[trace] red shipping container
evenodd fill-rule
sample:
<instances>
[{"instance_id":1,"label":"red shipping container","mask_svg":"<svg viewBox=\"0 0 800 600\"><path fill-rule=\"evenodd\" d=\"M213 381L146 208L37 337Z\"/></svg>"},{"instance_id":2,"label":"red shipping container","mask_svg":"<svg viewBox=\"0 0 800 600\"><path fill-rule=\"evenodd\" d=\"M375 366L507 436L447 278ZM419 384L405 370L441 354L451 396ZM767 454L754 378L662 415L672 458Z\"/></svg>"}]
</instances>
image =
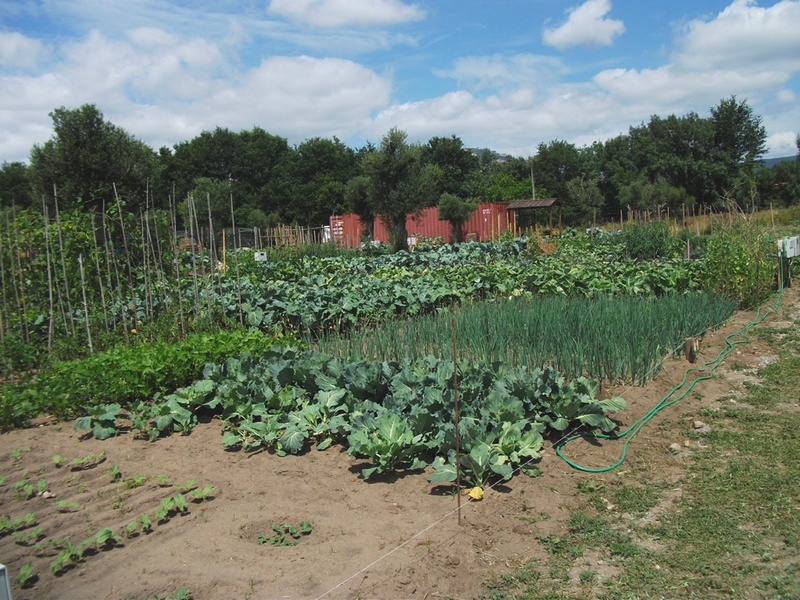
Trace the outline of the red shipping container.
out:
<instances>
[{"instance_id":1,"label":"red shipping container","mask_svg":"<svg viewBox=\"0 0 800 600\"><path fill-rule=\"evenodd\" d=\"M462 239L475 239L479 241L486 241L495 239L504 233L510 225L507 209L508 203L481 203L471 217L462 227ZM423 209L418 215L410 215L406 222L406 229L412 244L414 239L441 237L448 243L452 241L450 221L439 220L436 206ZM360 243L364 228L357 215L351 213L346 215L330 217L332 239L345 248L356 248ZM374 225L373 239L388 244L390 239L388 230L382 220L377 218Z\"/></svg>"}]
</instances>

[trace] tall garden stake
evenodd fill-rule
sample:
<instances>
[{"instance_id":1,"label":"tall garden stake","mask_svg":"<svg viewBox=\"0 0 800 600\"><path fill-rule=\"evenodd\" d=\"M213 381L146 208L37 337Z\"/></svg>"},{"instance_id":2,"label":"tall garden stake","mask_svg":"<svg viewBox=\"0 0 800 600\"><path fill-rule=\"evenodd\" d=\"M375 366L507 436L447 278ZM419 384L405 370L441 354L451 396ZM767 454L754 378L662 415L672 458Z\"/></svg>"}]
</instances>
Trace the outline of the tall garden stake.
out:
<instances>
[{"instance_id":1,"label":"tall garden stake","mask_svg":"<svg viewBox=\"0 0 800 600\"><path fill-rule=\"evenodd\" d=\"M171 237L173 254L173 262L176 281L175 288L177 292L181 330L181 339L185 338L186 332L183 304L179 259L179 253L177 233L177 217L175 205L174 184L173 185L173 194L169 196L170 210L170 215L172 227L172 233Z\"/></svg>"},{"instance_id":2,"label":"tall garden stake","mask_svg":"<svg viewBox=\"0 0 800 600\"><path fill-rule=\"evenodd\" d=\"M79 254L78 261L81 281L84 315L88 346L90 353L93 353L93 345L90 330L90 326L88 308L86 297L86 290L82 254Z\"/></svg>"},{"instance_id":3,"label":"tall garden stake","mask_svg":"<svg viewBox=\"0 0 800 600\"><path fill-rule=\"evenodd\" d=\"M233 198L231 192L229 196L230 200L231 217L232 225L232 232L234 255L236 274L238 305L240 324L244 325L242 306L240 275L238 257L238 252L236 246L236 233Z\"/></svg>"},{"instance_id":4,"label":"tall garden stake","mask_svg":"<svg viewBox=\"0 0 800 600\"><path fill-rule=\"evenodd\" d=\"M460 444L459 421L458 398L457 356L456 337L455 317L451 317L451 321L453 337L453 351L454 373L454 408L455 430L456 470L456 480L457 490L456 490L458 514L458 524L461 525L461 497L460 474Z\"/></svg>"},{"instance_id":5,"label":"tall garden stake","mask_svg":"<svg viewBox=\"0 0 800 600\"><path fill-rule=\"evenodd\" d=\"M109 333L109 323L105 297L105 293L103 283L102 272L99 260L99 251L97 241L96 216L93 212L91 216L92 222L92 236L94 244L94 257L101 300L101 304L103 309L104 321L106 333Z\"/></svg>"},{"instance_id":6,"label":"tall garden stake","mask_svg":"<svg viewBox=\"0 0 800 600\"><path fill-rule=\"evenodd\" d=\"M49 308L48 331L48 340L47 347L49 358L52 348L54 317L53 286L51 272L51 262L50 253L48 215L47 208L44 202L44 196L42 196L43 216L44 236L46 256L47 279L48 285L48 302Z\"/></svg>"},{"instance_id":7,"label":"tall garden stake","mask_svg":"<svg viewBox=\"0 0 800 600\"><path fill-rule=\"evenodd\" d=\"M60 256L62 271L64 285L71 332L75 336L75 327L73 311L71 306L70 289L67 277L65 262L65 256L61 225L57 199L57 192L56 185L53 183L54 205Z\"/></svg>"}]
</instances>

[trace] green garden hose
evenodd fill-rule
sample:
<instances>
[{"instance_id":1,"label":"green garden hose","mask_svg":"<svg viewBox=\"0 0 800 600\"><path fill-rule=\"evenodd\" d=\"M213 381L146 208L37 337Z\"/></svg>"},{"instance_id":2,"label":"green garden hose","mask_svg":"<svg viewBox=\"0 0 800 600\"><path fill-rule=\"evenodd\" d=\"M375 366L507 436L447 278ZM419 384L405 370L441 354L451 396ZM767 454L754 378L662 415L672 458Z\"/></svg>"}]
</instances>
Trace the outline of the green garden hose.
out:
<instances>
[{"instance_id":1,"label":"green garden hose","mask_svg":"<svg viewBox=\"0 0 800 600\"><path fill-rule=\"evenodd\" d=\"M714 371L724 360L737 345L750 342L750 338L745 334L754 326L761 323L771 314L777 313L781 303L783 292L782 273L779 277L779 290L775 294L776 298L775 305L759 307L755 319L737 333L729 334L725 339L725 346L714 359L706 362L700 367L694 367L687 369L681 382L676 386L646 414L631 425L627 430L614 434L606 434L594 432L579 434L565 438L554 446L559 457L572 467L580 471L590 473L602 473L610 471L621 465L626 458L628 445L635 437L644 425L663 409L683 399L694 387L697 382L709 379L713 376ZM590 468L579 465L565 457L562 452L563 447L571 441L580 438L595 438L613 440L617 440L625 438L620 459L610 466L599 468ZM707 373L694 379L677 397L672 397L686 385L689 374L695 371L701 373L708 369ZM731 339L737 337L741 339Z\"/></svg>"}]
</instances>

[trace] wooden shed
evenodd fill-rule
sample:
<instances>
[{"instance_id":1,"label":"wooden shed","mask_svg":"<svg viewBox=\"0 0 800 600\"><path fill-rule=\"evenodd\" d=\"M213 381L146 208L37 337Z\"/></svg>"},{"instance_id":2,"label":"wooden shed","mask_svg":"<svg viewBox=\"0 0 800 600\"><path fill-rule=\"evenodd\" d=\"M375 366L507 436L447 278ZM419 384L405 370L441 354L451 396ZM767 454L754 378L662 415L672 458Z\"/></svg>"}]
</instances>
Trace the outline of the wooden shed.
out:
<instances>
[{"instance_id":1,"label":"wooden shed","mask_svg":"<svg viewBox=\"0 0 800 600\"><path fill-rule=\"evenodd\" d=\"M547 222L551 232L553 229L553 215L554 209L558 207L558 200L555 198L544 198L540 199L529 199L513 201L509 203L506 210L511 213L509 220L515 235L519 230L524 230L532 226L538 227L538 223L537 214L547 209L548 213ZM558 227L561 228L561 213L559 208L558 217Z\"/></svg>"}]
</instances>

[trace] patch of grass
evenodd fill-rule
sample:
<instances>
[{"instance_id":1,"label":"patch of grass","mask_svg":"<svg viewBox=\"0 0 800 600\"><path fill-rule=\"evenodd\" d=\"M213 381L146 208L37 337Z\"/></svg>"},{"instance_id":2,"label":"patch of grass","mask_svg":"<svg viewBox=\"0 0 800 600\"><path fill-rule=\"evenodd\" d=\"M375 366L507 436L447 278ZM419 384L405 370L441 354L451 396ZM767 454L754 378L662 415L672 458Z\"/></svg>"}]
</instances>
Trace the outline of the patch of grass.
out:
<instances>
[{"instance_id":1,"label":"patch of grass","mask_svg":"<svg viewBox=\"0 0 800 600\"><path fill-rule=\"evenodd\" d=\"M635 514L641 514L646 512L658 504L658 498L654 490L650 487L626 486L618 487L614 492L614 501L620 511Z\"/></svg>"}]
</instances>

